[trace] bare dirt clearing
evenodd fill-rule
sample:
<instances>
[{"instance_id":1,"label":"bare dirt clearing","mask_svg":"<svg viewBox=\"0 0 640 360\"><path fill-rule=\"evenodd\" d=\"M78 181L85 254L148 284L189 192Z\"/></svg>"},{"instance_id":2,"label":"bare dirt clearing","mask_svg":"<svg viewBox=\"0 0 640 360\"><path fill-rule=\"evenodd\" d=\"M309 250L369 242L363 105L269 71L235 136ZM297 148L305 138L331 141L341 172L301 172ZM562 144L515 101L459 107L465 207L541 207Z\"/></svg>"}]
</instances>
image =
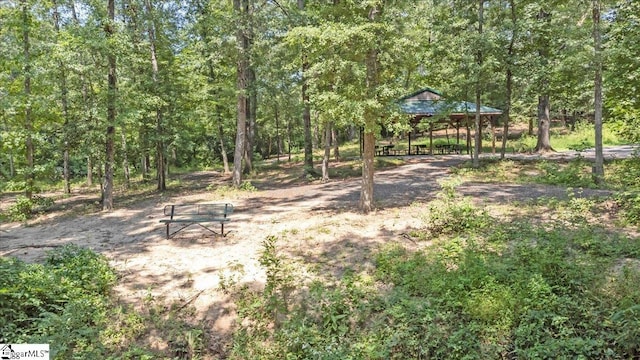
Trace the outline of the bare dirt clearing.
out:
<instances>
[{"instance_id":1,"label":"bare dirt clearing","mask_svg":"<svg viewBox=\"0 0 640 360\"><path fill-rule=\"evenodd\" d=\"M259 191L228 195L205 190L213 182L224 183L219 174L204 172L190 175L197 185L185 193L169 195L157 194L109 213L95 212L80 216L46 217L26 226L16 223L0 224L0 256L14 256L27 261L40 261L48 249L70 243L88 247L106 255L121 275L116 291L121 300L135 305L150 297L160 301L188 303L196 307L198 320L208 322L214 331L224 334L230 330L233 319L233 305L219 288L221 279L228 279L258 287L265 283L265 275L258 262L262 242L270 235L277 236L279 249L295 260L330 275L338 275L347 267L362 271L370 266L371 252L381 243L411 241L401 235L421 226L423 207L410 205L429 202L439 190L438 180L448 177L450 168L467 160L465 155L435 157L407 157L407 165L375 172L377 210L365 216L356 211L360 193L360 179L332 181L324 184L296 185L282 185L272 181L254 181ZM169 240L165 239L164 228L159 222L164 204L208 202L231 202L237 208L228 227L232 232L227 238L215 237L196 226ZM541 197L565 197L566 189L561 187L506 184L467 183L459 187L460 192L478 201L504 203ZM610 150L608 156L625 157L632 149ZM72 206L83 206L84 201L72 198L64 200ZM583 191L584 196L608 195L606 191ZM576 153L548 154L547 157L573 157Z\"/></svg>"}]
</instances>

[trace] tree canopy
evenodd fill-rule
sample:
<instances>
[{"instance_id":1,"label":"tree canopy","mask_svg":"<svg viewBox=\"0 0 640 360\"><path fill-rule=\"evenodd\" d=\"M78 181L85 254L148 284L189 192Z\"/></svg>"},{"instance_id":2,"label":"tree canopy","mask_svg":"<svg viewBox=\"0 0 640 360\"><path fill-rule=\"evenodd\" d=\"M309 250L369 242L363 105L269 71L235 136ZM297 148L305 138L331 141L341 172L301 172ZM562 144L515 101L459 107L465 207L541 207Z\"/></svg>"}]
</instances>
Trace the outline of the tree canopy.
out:
<instances>
[{"instance_id":1,"label":"tree canopy","mask_svg":"<svg viewBox=\"0 0 640 360\"><path fill-rule=\"evenodd\" d=\"M229 173L229 164L246 160L245 172L251 168L251 160L269 157L288 150L317 148L324 129L332 129L345 139L364 131L363 186L372 186L373 171L366 163L374 155L368 150L382 130L399 133L408 130L407 119L394 108L394 100L426 86L440 90L450 98L508 108L511 119L533 123L543 115L566 120L589 119L594 111L593 84L599 50L594 52L592 3L587 1L495 0L331 1L327 2L238 0L234 2L215 0L113 0L113 21L106 1L84 0L9 0L0 4L0 177L30 195L40 180L64 178L67 193L71 179L83 177L92 185L94 176L108 177L112 166L117 180L127 182L130 176L156 177L159 191L167 187L164 180L174 166L217 166ZM605 122L613 123L630 140L639 141L640 101L638 97L639 3L627 0L599 1ZM363 192L362 210L370 208L374 196Z\"/></svg>"}]
</instances>

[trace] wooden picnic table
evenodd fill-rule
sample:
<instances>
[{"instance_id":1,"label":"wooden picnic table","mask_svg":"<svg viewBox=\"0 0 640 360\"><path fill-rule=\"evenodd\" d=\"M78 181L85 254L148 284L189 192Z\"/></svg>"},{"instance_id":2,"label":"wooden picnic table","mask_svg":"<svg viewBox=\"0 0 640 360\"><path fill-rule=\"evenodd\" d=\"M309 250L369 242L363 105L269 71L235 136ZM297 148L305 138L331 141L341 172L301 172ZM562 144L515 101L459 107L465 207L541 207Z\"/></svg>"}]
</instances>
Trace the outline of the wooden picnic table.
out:
<instances>
[{"instance_id":1,"label":"wooden picnic table","mask_svg":"<svg viewBox=\"0 0 640 360\"><path fill-rule=\"evenodd\" d=\"M437 153L442 154L450 154L454 153L457 154L461 154L461 148L460 144L437 144L435 145L436 151Z\"/></svg>"},{"instance_id":2,"label":"wooden picnic table","mask_svg":"<svg viewBox=\"0 0 640 360\"><path fill-rule=\"evenodd\" d=\"M414 154L418 155L423 154L427 154L427 147L429 147L425 144L418 144L413 146L415 149Z\"/></svg>"}]
</instances>

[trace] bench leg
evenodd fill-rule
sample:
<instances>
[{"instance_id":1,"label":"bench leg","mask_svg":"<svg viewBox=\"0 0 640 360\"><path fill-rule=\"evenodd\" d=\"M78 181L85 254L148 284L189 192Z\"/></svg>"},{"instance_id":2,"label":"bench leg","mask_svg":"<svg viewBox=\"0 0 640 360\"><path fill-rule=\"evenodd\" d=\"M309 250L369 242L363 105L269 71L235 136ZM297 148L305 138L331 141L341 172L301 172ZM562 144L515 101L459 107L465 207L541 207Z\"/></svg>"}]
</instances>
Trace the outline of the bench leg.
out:
<instances>
[{"instance_id":1,"label":"bench leg","mask_svg":"<svg viewBox=\"0 0 640 360\"><path fill-rule=\"evenodd\" d=\"M166 238L169 239L170 237L170 232L169 225L171 224L167 223L166 224Z\"/></svg>"}]
</instances>

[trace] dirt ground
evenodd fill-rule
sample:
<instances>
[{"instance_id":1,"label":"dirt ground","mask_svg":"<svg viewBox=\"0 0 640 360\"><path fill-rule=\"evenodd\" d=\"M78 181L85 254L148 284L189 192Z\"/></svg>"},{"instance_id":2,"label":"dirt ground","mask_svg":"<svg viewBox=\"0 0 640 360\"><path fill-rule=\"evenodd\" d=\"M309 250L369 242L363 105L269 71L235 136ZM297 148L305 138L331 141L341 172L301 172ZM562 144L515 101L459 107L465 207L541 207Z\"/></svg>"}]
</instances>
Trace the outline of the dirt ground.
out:
<instances>
[{"instance_id":1,"label":"dirt ground","mask_svg":"<svg viewBox=\"0 0 640 360\"><path fill-rule=\"evenodd\" d=\"M91 248L105 255L121 275L116 291L121 300L135 305L150 297L159 301L188 303L194 306L199 320L207 322L213 330L221 334L228 334L233 323L233 303L220 289L221 279L230 279L258 287L265 283L265 274L258 262L262 242L270 235L278 237L278 249L291 258L308 266L322 269L325 273L339 275L346 266L363 270L371 267L371 252L382 243L410 241L404 234L421 225L421 208L409 205L430 201L439 189L438 181L448 176L451 167L469 159L465 154L427 157L407 157L407 164L396 168L375 172L376 210L366 216L357 212L360 189L360 179L336 180L321 184L283 185L273 181L254 182L259 191L228 195L206 190L206 186L225 183L226 179L214 172L191 173L191 180L201 184L200 190L170 196L161 194L118 208L111 213L95 212L80 216L61 216L50 214L28 224L12 223L0 224L0 256L14 256L27 261L38 261L53 247L71 243ZM228 237L216 237L195 225L169 240L165 239L165 228L160 222L164 205L197 202L230 202L236 207L231 222L224 228L232 231ZM508 202L545 196L565 197L566 189L550 186L474 184L462 184L459 191L483 202ZM90 202L82 193L61 200L71 207ZM607 149L606 157L628 157L632 147ZM556 158L573 157L576 153L555 153L547 156Z\"/></svg>"}]
</instances>

